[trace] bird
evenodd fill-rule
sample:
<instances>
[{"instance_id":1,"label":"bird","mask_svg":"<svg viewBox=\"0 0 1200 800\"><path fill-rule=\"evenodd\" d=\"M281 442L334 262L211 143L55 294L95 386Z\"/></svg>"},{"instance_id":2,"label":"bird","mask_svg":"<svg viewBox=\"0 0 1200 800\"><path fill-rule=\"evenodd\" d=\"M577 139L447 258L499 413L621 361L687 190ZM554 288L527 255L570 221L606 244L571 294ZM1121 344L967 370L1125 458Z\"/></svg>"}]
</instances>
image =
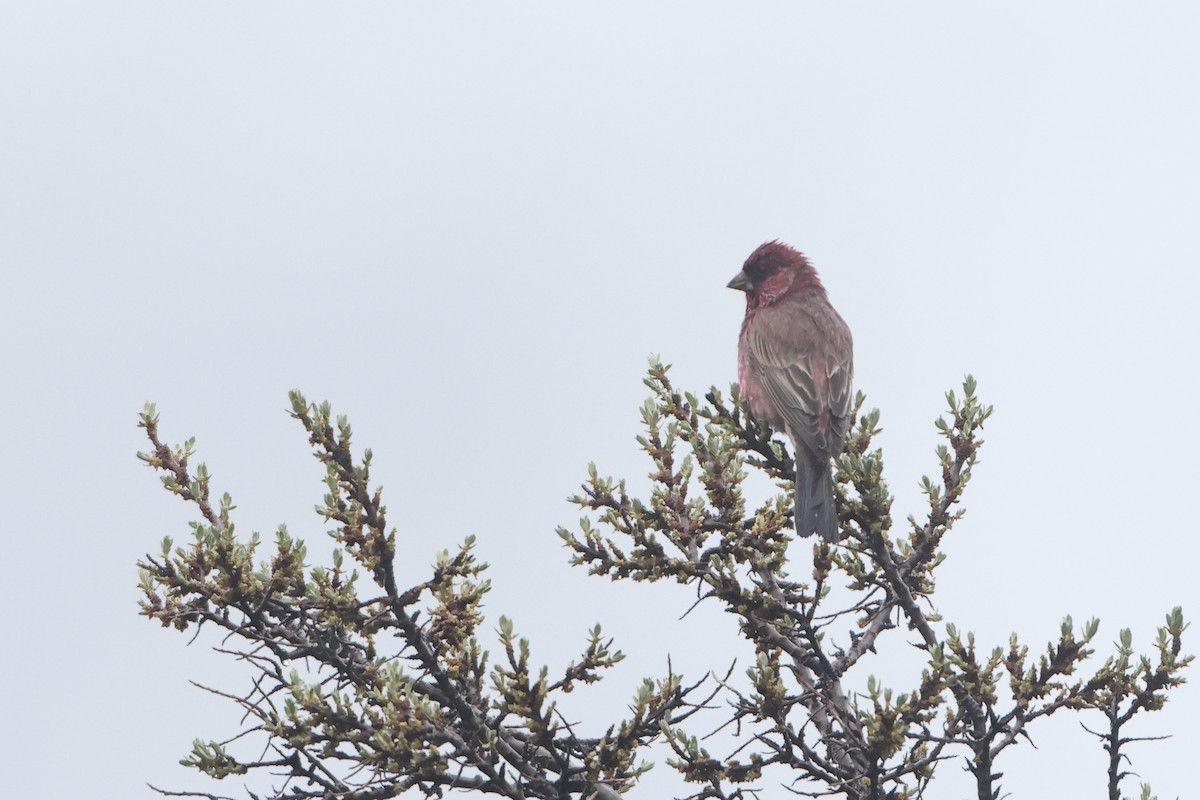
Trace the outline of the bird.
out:
<instances>
[{"instance_id":1,"label":"bird","mask_svg":"<svg viewBox=\"0 0 1200 800\"><path fill-rule=\"evenodd\" d=\"M850 329L830 303L822 282L804 254L777 239L763 244L752 252L741 269L727 285L746 294L746 309L738 344L738 382L752 418L786 434L792 445L795 459L794 523L798 536L818 534L830 544L840 540L830 463L842 450L852 419L853 344Z\"/></svg>"}]
</instances>

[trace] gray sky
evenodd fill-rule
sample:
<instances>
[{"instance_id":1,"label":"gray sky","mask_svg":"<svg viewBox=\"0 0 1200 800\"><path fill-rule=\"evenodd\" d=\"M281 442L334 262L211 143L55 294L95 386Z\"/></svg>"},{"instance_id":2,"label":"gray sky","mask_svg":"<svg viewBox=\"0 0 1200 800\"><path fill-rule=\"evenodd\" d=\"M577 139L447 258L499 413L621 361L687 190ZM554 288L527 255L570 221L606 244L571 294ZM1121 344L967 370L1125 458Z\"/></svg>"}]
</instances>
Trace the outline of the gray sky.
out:
<instances>
[{"instance_id":1,"label":"gray sky","mask_svg":"<svg viewBox=\"0 0 1200 800\"><path fill-rule=\"evenodd\" d=\"M778 236L809 253L856 338L857 384L883 412L883 445L899 518L921 510L917 479L935 470L933 417L968 370L997 409L938 588L940 610L990 647L1016 630L1038 651L1065 615L1101 617L1101 657L1123 625L1143 650L1172 605L1197 615L1195 498L1196 221L1200 213L1200 7L1190 3L820 4L608 3L586 9L576 4L73 3L44 0L0 6L0 356L6 456L0 463L6 578L1 581L6 792L15 797L151 797L145 781L181 790L204 784L177 763L196 737L223 739L237 729L236 709L189 686L189 678L236 690L240 672L206 649L137 617L134 561L167 534L183 541L191 514L135 458L142 401L156 399L172 441L194 435L220 489L234 494L240 530L270 533L282 521L321 553L321 470L285 409L293 386L351 416L360 446L371 446L403 544L402 573L418 581L437 551L474 532L493 567L489 630L507 613L549 664L565 665L598 620L630 658L579 704L578 717L625 704L641 677L663 673L667 653L697 673L738 656L732 621L707 608L678 623L692 596L680 587L613 585L569 568L553 528L579 516L565 501L594 459L604 472L641 480L647 469L635 446L646 354L660 353L683 388L731 382L743 299L723 286L755 245ZM1105 757L1071 718L1058 718L1000 764L1013 798L1100 794ZM1176 738L1134 748L1134 767L1164 799L1190 791L1200 698L1190 685L1131 732ZM957 765L947 765L935 799L967 793ZM667 768L639 796L667 796Z\"/></svg>"}]
</instances>

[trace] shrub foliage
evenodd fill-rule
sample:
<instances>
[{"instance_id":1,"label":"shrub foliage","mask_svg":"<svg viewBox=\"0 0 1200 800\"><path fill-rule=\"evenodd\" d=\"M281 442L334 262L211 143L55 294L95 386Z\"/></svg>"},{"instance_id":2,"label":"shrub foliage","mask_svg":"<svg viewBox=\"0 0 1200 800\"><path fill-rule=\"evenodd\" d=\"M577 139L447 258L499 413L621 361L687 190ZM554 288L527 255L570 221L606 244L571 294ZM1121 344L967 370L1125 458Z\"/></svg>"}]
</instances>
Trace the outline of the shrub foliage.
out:
<instances>
[{"instance_id":1,"label":"shrub foliage","mask_svg":"<svg viewBox=\"0 0 1200 800\"><path fill-rule=\"evenodd\" d=\"M224 635L218 650L244 663L248 684L238 693L209 689L243 708L245 725L225 742L198 741L183 763L219 780L242 775L244 797L377 799L408 792L434 798L454 789L511 798L612 798L636 795L654 745L680 777L678 797L735 800L779 791L862 800L924 797L944 761L966 762L980 800L1002 797L1000 759L1040 718L1075 712L1105 750L1110 800L1119 800L1128 765L1129 725L1136 714L1160 709L1193 657L1182 653L1183 616L1178 607L1168 614L1149 655L1136 655L1129 630L1121 631L1113 653L1097 666L1091 659L1100 623L1063 620L1059 637L1035 654L1013 634L1007 644L987 649L941 615L934 604L935 576L944 561L942 542L959 520L991 409L978 399L972 377L946 396L948 408L938 420L937 477L921 479L927 509L897 525L875 438L881 416L857 398L856 425L835 468L842 540L835 545L795 537L791 529L793 461L780 439L749 418L735 386L700 397L673 388L665 365L651 362L639 442L652 463L648 495L634 497L625 481L602 476L594 466L574 503L585 513L576 527L558 529L575 565L612 580L674 581L733 616L757 655L741 674L688 675L686 667L644 682L621 715L573 723L557 711L563 695L600 679L623 658L597 626L583 633L579 655L556 670L531 663L530 645L504 616L486 629L481 606L489 586L470 537L454 552L440 553L426 581L399 586L394 568L397 544L380 488L371 486L372 452L355 455L348 420L292 391L292 410L325 470L326 495L316 509L336 543L331 564L310 566L304 544L280 527L271 546L236 532L230 495L215 497L206 465L191 466L196 444L166 445L152 404L140 416L150 447L138 456L198 513L186 546L164 538L160 553L140 561L141 613L179 631L215 626ZM902 687L886 687L868 673L886 645L920 648L925 666ZM751 502L745 482L757 472L778 487L763 501ZM715 730L734 731L732 752L712 753ZM159 790L171 795L226 797L208 792Z\"/></svg>"}]
</instances>

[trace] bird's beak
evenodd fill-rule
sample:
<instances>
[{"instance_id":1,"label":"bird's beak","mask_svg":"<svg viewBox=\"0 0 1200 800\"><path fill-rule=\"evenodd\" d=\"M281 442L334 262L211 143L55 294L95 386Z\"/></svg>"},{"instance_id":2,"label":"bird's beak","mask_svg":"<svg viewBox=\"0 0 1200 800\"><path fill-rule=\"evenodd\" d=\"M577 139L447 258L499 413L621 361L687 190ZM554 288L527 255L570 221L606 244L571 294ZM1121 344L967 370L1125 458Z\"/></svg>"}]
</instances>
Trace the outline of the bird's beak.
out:
<instances>
[{"instance_id":1,"label":"bird's beak","mask_svg":"<svg viewBox=\"0 0 1200 800\"><path fill-rule=\"evenodd\" d=\"M745 292L751 288L751 281L744 271L740 271L727 285L727 287L733 289Z\"/></svg>"}]
</instances>

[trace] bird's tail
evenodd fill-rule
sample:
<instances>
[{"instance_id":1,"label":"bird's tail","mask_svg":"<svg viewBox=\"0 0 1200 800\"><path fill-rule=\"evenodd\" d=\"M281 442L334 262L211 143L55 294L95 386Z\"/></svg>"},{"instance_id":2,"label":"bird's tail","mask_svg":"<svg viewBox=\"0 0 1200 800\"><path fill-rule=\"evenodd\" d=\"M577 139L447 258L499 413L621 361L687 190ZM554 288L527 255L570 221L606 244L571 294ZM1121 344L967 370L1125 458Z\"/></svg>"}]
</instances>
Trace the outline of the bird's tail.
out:
<instances>
[{"instance_id":1,"label":"bird's tail","mask_svg":"<svg viewBox=\"0 0 1200 800\"><path fill-rule=\"evenodd\" d=\"M835 543L840 537L831 471L827 460L806 458L802 455L796 460L797 473L795 487L795 523L797 535L808 536L816 531L826 542Z\"/></svg>"}]
</instances>

